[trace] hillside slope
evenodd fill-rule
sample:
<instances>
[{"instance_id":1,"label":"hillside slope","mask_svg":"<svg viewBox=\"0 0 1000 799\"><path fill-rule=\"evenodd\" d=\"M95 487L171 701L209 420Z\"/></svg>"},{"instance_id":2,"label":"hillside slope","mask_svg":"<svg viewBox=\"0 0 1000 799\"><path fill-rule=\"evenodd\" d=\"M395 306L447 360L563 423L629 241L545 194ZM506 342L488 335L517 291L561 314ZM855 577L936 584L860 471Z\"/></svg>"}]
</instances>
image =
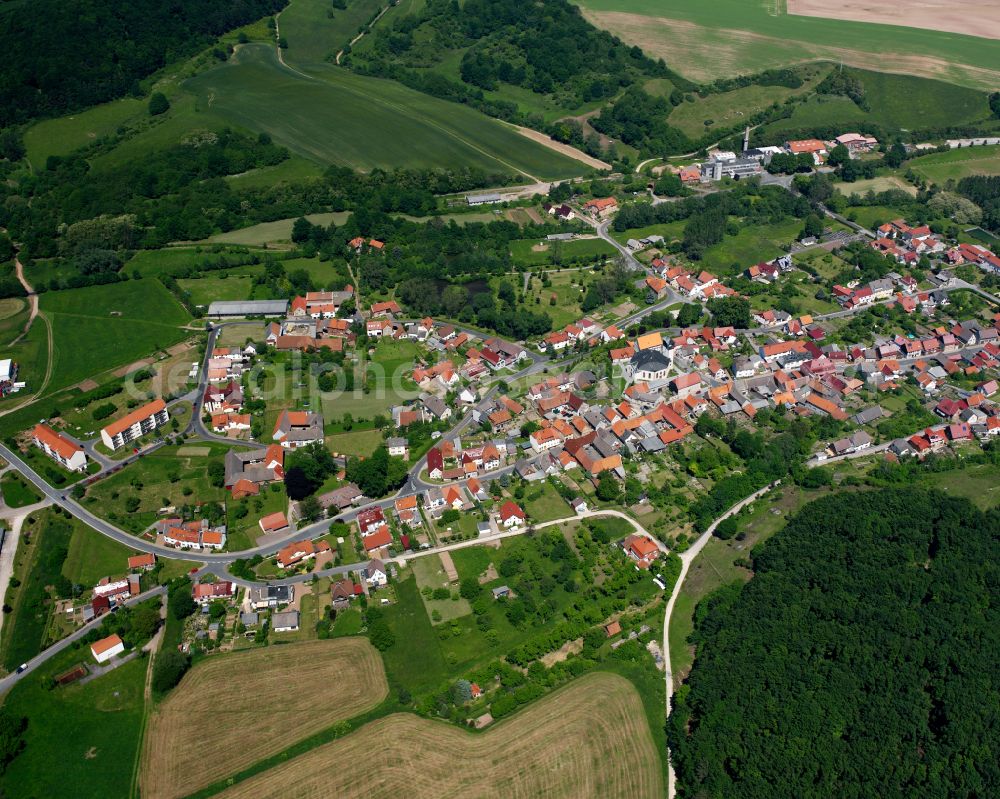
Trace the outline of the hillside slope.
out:
<instances>
[{"instance_id":1,"label":"hillside slope","mask_svg":"<svg viewBox=\"0 0 1000 799\"><path fill-rule=\"evenodd\" d=\"M0 14L0 38L5 56L0 71L0 127L32 118L77 110L136 91L140 81L168 63L204 48L218 35L281 9L286 0L172 0L169 4L158 0L34 0L30 3L10 4Z\"/></svg>"}]
</instances>

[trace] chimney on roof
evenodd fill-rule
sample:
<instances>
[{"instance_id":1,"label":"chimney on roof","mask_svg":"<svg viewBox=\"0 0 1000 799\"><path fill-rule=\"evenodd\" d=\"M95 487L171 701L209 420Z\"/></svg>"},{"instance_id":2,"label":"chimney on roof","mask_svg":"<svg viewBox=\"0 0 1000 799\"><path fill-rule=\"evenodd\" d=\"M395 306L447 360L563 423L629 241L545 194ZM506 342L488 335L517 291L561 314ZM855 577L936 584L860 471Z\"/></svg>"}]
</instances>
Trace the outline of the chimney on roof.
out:
<instances>
[{"instance_id":1,"label":"chimney on roof","mask_svg":"<svg viewBox=\"0 0 1000 799\"><path fill-rule=\"evenodd\" d=\"M743 152L745 153L749 150L750 128L749 124L745 129L743 143Z\"/></svg>"}]
</instances>

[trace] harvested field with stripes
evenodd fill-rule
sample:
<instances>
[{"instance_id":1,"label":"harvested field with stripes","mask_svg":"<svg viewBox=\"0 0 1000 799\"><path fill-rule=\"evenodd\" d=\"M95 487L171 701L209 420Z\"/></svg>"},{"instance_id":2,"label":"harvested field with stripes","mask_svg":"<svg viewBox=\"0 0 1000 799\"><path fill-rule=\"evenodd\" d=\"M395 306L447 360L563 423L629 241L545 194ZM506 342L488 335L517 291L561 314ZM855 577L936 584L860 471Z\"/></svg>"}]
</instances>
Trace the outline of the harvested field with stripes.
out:
<instances>
[{"instance_id":1,"label":"harvested field with stripes","mask_svg":"<svg viewBox=\"0 0 1000 799\"><path fill-rule=\"evenodd\" d=\"M235 773L339 721L349 719L378 705L389 692L381 657L365 638L347 638L268 647L237 654L215 656L193 668L151 717L145 741L141 777L141 792L144 799L171 799L187 795Z\"/></svg>"},{"instance_id":2,"label":"harvested field with stripes","mask_svg":"<svg viewBox=\"0 0 1000 799\"><path fill-rule=\"evenodd\" d=\"M407 714L396 714L371 722L355 732L236 785L219 795L225 799L255 799L262 796L307 796L314 799L364 796L368 799L437 799L466 797L514 799L600 797L661 798L665 792L660 754L656 749L638 693L629 680L607 673L596 673L581 678L479 734Z\"/></svg>"}]
</instances>

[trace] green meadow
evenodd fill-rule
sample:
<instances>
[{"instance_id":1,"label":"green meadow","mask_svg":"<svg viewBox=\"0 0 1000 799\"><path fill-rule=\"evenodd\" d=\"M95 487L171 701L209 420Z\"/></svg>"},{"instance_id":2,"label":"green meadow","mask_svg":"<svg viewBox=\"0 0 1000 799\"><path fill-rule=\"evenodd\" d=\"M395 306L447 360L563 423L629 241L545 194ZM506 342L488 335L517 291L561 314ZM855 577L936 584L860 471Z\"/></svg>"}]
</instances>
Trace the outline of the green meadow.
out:
<instances>
[{"instance_id":1,"label":"green meadow","mask_svg":"<svg viewBox=\"0 0 1000 799\"><path fill-rule=\"evenodd\" d=\"M175 344L192 333L181 328L191 320L188 313L160 282L150 279L141 279L106 285L46 293L40 297L41 310L51 322L53 334L53 372L48 388L48 392L71 385Z\"/></svg>"},{"instance_id":2,"label":"green meadow","mask_svg":"<svg viewBox=\"0 0 1000 799\"><path fill-rule=\"evenodd\" d=\"M144 705L143 693L148 659L138 658L87 684L53 688L49 684L53 678L82 661L94 662L87 647L78 645L47 664L37 673L18 683L5 698L4 706L13 713L28 718L24 750L7 767L0 779L0 788L6 796L96 796L119 797L128 795L142 732Z\"/></svg>"}]
</instances>

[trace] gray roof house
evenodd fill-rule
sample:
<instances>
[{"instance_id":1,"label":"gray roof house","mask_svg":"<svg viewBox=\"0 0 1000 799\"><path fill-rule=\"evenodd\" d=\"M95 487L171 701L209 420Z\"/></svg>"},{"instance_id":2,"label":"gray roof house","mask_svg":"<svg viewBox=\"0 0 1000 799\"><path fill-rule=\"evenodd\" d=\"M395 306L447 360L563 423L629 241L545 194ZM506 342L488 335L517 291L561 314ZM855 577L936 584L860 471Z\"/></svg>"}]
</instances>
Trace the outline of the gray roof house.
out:
<instances>
[{"instance_id":1,"label":"gray roof house","mask_svg":"<svg viewBox=\"0 0 1000 799\"><path fill-rule=\"evenodd\" d=\"M299 629L299 611L293 610L292 611L278 612L272 615L271 624L273 632L280 632L295 631Z\"/></svg>"}]
</instances>

